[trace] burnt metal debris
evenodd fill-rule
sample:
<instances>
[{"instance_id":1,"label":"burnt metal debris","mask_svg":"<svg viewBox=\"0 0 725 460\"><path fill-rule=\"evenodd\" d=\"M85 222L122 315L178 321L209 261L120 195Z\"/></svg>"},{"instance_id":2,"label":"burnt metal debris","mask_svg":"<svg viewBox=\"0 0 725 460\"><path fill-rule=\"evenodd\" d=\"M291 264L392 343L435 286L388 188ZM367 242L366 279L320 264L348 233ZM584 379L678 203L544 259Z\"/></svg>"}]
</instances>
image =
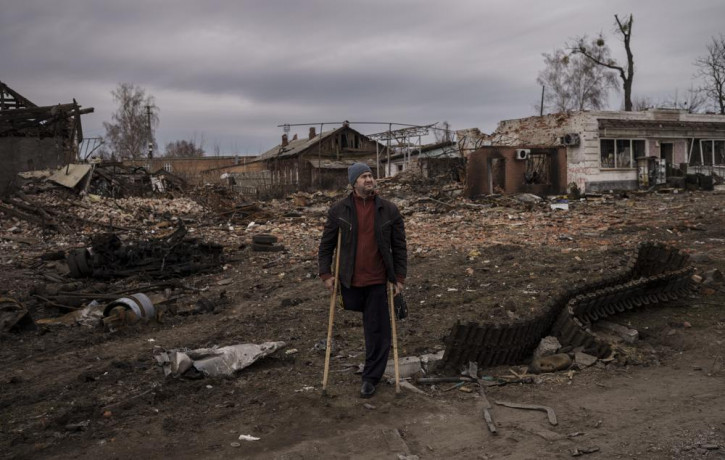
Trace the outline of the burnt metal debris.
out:
<instances>
[{"instance_id":1,"label":"burnt metal debris","mask_svg":"<svg viewBox=\"0 0 725 460\"><path fill-rule=\"evenodd\" d=\"M161 279L214 270L223 264L223 246L216 243L204 242L196 238L186 238L187 230L182 226L169 235L164 237L125 245L115 233L104 233L93 238L91 248L76 249L68 253L66 260L72 277L77 278L90 277L102 279L140 275L156 279Z\"/></svg>"},{"instance_id":2,"label":"burnt metal debris","mask_svg":"<svg viewBox=\"0 0 725 460\"><path fill-rule=\"evenodd\" d=\"M690 294L694 289L692 278L695 269L689 264L689 256L670 246L658 243L646 242L639 245L632 260L620 271L610 276L576 286L553 297L547 304L542 314L532 319L510 323L455 323L446 339L446 349L441 365L445 369L456 369L464 367L472 361L483 367L519 363L531 355L542 337L554 334L563 346L582 347L600 358L606 357L611 351L611 346L591 332L590 327L592 323L628 310L681 298Z\"/></svg>"}]
</instances>

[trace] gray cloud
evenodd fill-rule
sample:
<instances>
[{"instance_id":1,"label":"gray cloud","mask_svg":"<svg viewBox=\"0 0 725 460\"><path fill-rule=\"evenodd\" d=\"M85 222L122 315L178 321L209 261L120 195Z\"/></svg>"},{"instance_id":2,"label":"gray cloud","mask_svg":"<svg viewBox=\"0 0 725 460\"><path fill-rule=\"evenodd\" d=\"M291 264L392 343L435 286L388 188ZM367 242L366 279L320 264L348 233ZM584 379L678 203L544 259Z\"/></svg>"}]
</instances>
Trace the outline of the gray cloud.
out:
<instances>
[{"instance_id":1,"label":"gray cloud","mask_svg":"<svg viewBox=\"0 0 725 460\"><path fill-rule=\"evenodd\" d=\"M725 4L718 0L687 3L676 0L604 1L577 2L568 0L538 1L364 1L211 1L99 2L75 0L55 4L37 0L27 0L4 6L0 22L0 60L3 64L2 80L38 104L52 104L76 98L82 105L95 107L97 112L84 118L87 135L103 135L102 122L109 120L114 108L110 93L120 81L137 84L154 96L161 111L157 139L160 145L179 139L204 138L208 152L218 143L223 153L255 153L275 145L281 132L277 124L345 120L426 123L448 120L454 128L478 127L490 132L499 120L533 115L533 105L541 94L535 79L543 64L541 56L577 36L605 34L617 60L625 56L614 32L614 14L634 13L635 93L657 100L683 93L693 84L693 60L703 53L710 38L720 33ZM622 95L612 95L610 108L618 109ZM366 133L383 128L358 126Z\"/></svg>"}]
</instances>

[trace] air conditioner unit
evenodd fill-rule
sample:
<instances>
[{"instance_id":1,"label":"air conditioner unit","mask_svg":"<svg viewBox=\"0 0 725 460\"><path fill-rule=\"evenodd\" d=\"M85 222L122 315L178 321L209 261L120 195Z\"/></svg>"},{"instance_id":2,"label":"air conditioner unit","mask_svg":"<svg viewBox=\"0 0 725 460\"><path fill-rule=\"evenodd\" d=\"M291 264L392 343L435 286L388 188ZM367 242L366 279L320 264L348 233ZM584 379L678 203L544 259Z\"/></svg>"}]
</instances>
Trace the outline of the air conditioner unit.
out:
<instances>
[{"instance_id":1,"label":"air conditioner unit","mask_svg":"<svg viewBox=\"0 0 725 460\"><path fill-rule=\"evenodd\" d=\"M516 149L515 154L515 158L518 160L527 160L529 157L530 153L530 149Z\"/></svg>"},{"instance_id":2,"label":"air conditioner unit","mask_svg":"<svg viewBox=\"0 0 725 460\"><path fill-rule=\"evenodd\" d=\"M566 146L578 146L580 143L580 138L579 134L575 133L568 133L561 138L561 143Z\"/></svg>"}]
</instances>

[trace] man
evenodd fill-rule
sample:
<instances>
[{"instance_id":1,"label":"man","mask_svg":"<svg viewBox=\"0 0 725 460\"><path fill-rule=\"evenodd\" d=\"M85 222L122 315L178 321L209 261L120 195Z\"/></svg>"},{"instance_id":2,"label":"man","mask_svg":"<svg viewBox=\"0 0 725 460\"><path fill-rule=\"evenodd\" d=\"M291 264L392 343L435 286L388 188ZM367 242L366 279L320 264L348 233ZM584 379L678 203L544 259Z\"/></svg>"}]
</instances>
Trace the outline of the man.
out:
<instances>
[{"instance_id":1,"label":"man","mask_svg":"<svg viewBox=\"0 0 725 460\"><path fill-rule=\"evenodd\" d=\"M362 163L355 163L348 168L348 178L353 190L350 195L331 206L321 239L318 256L320 277L330 292L334 289L334 276L338 276L345 310L362 312L366 355L362 378L361 397L368 398L373 395L386 367L391 344L391 328L387 295L387 282L394 283L394 295L398 295L402 290L407 268L407 251L404 224L401 214L394 204L378 196L375 190L376 182L369 167ZM339 273L333 274L331 268L339 231L342 235L341 241Z\"/></svg>"}]
</instances>

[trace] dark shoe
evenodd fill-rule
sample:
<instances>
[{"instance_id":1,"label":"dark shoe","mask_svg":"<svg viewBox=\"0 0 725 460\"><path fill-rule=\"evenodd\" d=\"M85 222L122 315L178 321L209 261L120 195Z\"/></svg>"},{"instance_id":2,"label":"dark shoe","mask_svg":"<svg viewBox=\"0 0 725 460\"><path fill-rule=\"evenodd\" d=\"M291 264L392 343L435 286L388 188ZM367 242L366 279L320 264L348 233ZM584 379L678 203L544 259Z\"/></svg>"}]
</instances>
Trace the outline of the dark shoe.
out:
<instances>
[{"instance_id":1,"label":"dark shoe","mask_svg":"<svg viewBox=\"0 0 725 460\"><path fill-rule=\"evenodd\" d=\"M376 390L375 385L368 381L363 381L360 393L361 398L369 398L373 396Z\"/></svg>"}]
</instances>

